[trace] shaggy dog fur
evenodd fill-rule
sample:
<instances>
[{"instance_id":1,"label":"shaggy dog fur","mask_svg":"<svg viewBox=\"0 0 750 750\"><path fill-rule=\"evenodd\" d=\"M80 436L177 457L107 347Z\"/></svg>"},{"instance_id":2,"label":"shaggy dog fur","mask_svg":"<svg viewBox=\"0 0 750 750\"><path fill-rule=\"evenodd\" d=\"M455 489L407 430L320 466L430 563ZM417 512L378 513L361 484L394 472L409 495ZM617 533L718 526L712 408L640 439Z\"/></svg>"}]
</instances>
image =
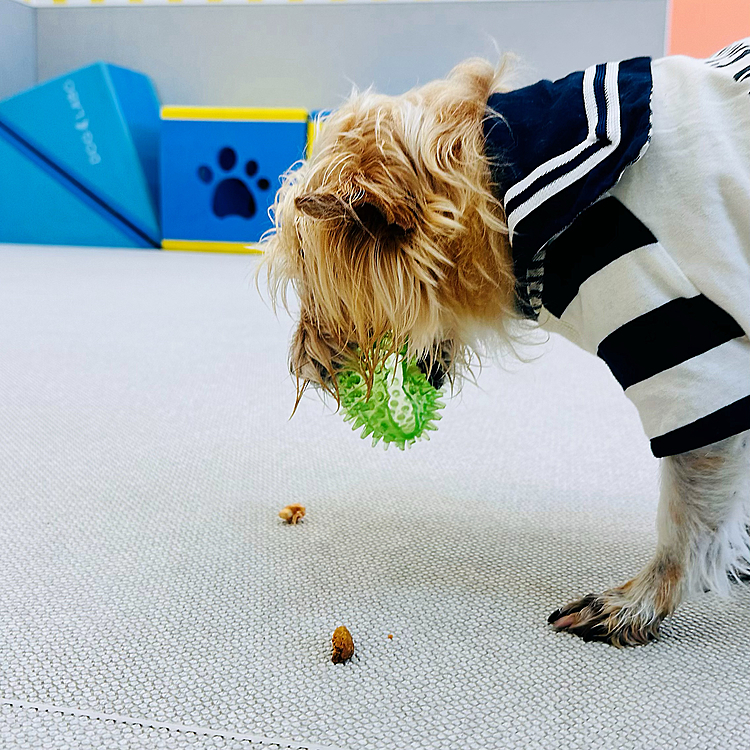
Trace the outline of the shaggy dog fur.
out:
<instances>
[{"instance_id":1,"label":"shaggy dog fur","mask_svg":"<svg viewBox=\"0 0 750 750\"><path fill-rule=\"evenodd\" d=\"M266 267L272 296L285 304L290 283L301 302L299 323L291 345L290 364L298 383L298 400L309 383L337 396L336 374L343 366L357 366L370 378L380 358L406 344L435 378L460 379L488 332L495 341L512 343L519 320L515 307L515 282L503 207L492 191L482 128L490 93L508 90L507 60L498 68L483 60L469 60L456 67L446 80L433 82L397 97L357 92L323 123L310 158L287 175L274 206L275 229L266 240ZM591 594L555 611L548 620L558 629L618 645L644 644L656 636L661 621L687 596L710 589L726 593L729 580L747 574L750 549L747 532L750 467L747 432L700 450L664 459L658 522L658 546L652 561L630 582L597 595ZM387 335L392 348L381 355L376 344ZM360 361L351 356L354 349L371 354Z\"/></svg>"}]
</instances>

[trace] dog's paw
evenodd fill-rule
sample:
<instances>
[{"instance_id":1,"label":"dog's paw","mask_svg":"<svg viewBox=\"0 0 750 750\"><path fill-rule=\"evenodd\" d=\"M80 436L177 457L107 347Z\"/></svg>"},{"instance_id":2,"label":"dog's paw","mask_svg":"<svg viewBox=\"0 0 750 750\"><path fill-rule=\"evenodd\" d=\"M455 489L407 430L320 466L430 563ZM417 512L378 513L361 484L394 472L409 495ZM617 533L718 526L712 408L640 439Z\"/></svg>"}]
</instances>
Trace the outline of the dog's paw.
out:
<instances>
[{"instance_id":1,"label":"dog's paw","mask_svg":"<svg viewBox=\"0 0 750 750\"><path fill-rule=\"evenodd\" d=\"M660 624L663 618L657 614L652 607L636 606L624 598L622 589L613 589L598 595L590 594L555 611L548 617L548 622L559 631L567 631L582 638L586 641L602 641L618 647L643 645L657 638Z\"/></svg>"}]
</instances>

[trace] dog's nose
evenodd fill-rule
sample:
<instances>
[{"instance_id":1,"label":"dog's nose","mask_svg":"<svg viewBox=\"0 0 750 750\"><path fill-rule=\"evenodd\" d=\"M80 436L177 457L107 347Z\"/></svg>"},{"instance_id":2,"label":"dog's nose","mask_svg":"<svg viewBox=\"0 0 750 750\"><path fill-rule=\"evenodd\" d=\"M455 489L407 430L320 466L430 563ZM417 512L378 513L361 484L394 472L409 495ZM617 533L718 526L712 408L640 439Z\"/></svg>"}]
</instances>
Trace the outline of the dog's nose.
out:
<instances>
[{"instance_id":1,"label":"dog's nose","mask_svg":"<svg viewBox=\"0 0 750 750\"><path fill-rule=\"evenodd\" d=\"M437 342L433 351L425 353L423 357L419 359L417 363L420 369L425 375L429 383L437 390L441 389L443 386L453 363L454 344L450 338Z\"/></svg>"},{"instance_id":2,"label":"dog's nose","mask_svg":"<svg viewBox=\"0 0 750 750\"><path fill-rule=\"evenodd\" d=\"M417 365L427 378L428 382L437 390L442 388L447 374L442 364L434 360L431 362L425 357L418 360Z\"/></svg>"}]
</instances>

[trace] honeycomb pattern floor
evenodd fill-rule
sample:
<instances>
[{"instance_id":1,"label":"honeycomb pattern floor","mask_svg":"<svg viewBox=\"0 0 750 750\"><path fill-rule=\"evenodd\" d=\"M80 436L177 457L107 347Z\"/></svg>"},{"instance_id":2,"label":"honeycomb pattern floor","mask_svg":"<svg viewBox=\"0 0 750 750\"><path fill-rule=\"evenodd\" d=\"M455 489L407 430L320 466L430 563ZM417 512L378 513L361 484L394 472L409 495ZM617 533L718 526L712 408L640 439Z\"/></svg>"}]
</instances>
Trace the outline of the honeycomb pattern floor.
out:
<instances>
[{"instance_id":1,"label":"honeycomb pattern floor","mask_svg":"<svg viewBox=\"0 0 750 750\"><path fill-rule=\"evenodd\" d=\"M257 748L440 750L749 748L750 592L739 590L727 602L708 596L682 607L666 626L661 641L640 649L620 651L551 632L546 614L574 596L622 581L647 560L653 544L658 472L634 412L600 362L556 338L529 351L544 355L523 366L487 366L478 383L449 402L434 438L405 452L374 450L316 398L306 398L292 421L293 386L285 370L289 319L276 319L251 286L256 259L237 256L13 246L0 248L0 743L4 750L52 748ZM329 661L330 635L339 624L347 624L357 645L354 660L336 666ZM276 512L293 501L307 506L307 517L297 526L284 526Z\"/></svg>"}]
</instances>

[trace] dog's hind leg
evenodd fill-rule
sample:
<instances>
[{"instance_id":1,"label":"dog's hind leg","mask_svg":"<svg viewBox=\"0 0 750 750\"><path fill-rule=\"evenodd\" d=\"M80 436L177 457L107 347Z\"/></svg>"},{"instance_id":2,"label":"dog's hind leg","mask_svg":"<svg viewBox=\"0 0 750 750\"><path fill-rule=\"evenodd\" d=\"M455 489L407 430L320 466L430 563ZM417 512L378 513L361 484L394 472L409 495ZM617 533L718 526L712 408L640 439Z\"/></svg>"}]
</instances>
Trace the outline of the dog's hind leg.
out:
<instances>
[{"instance_id":1,"label":"dog's hind leg","mask_svg":"<svg viewBox=\"0 0 750 750\"><path fill-rule=\"evenodd\" d=\"M672 612L684 598L709 590L724 594L728 592L730 579L742 577L750 572L750 538L748 534L750 495L750 432L745 432L702 449L667 458L662 461L661 495L657 518L658 543L654 558L637 576L623 585L596 595L591 594L552 613L548 621L560 630L566 630L587 640L606 641L618 646L643 644L657 637L660 622Z\"/></svg>"}]
</instances>

